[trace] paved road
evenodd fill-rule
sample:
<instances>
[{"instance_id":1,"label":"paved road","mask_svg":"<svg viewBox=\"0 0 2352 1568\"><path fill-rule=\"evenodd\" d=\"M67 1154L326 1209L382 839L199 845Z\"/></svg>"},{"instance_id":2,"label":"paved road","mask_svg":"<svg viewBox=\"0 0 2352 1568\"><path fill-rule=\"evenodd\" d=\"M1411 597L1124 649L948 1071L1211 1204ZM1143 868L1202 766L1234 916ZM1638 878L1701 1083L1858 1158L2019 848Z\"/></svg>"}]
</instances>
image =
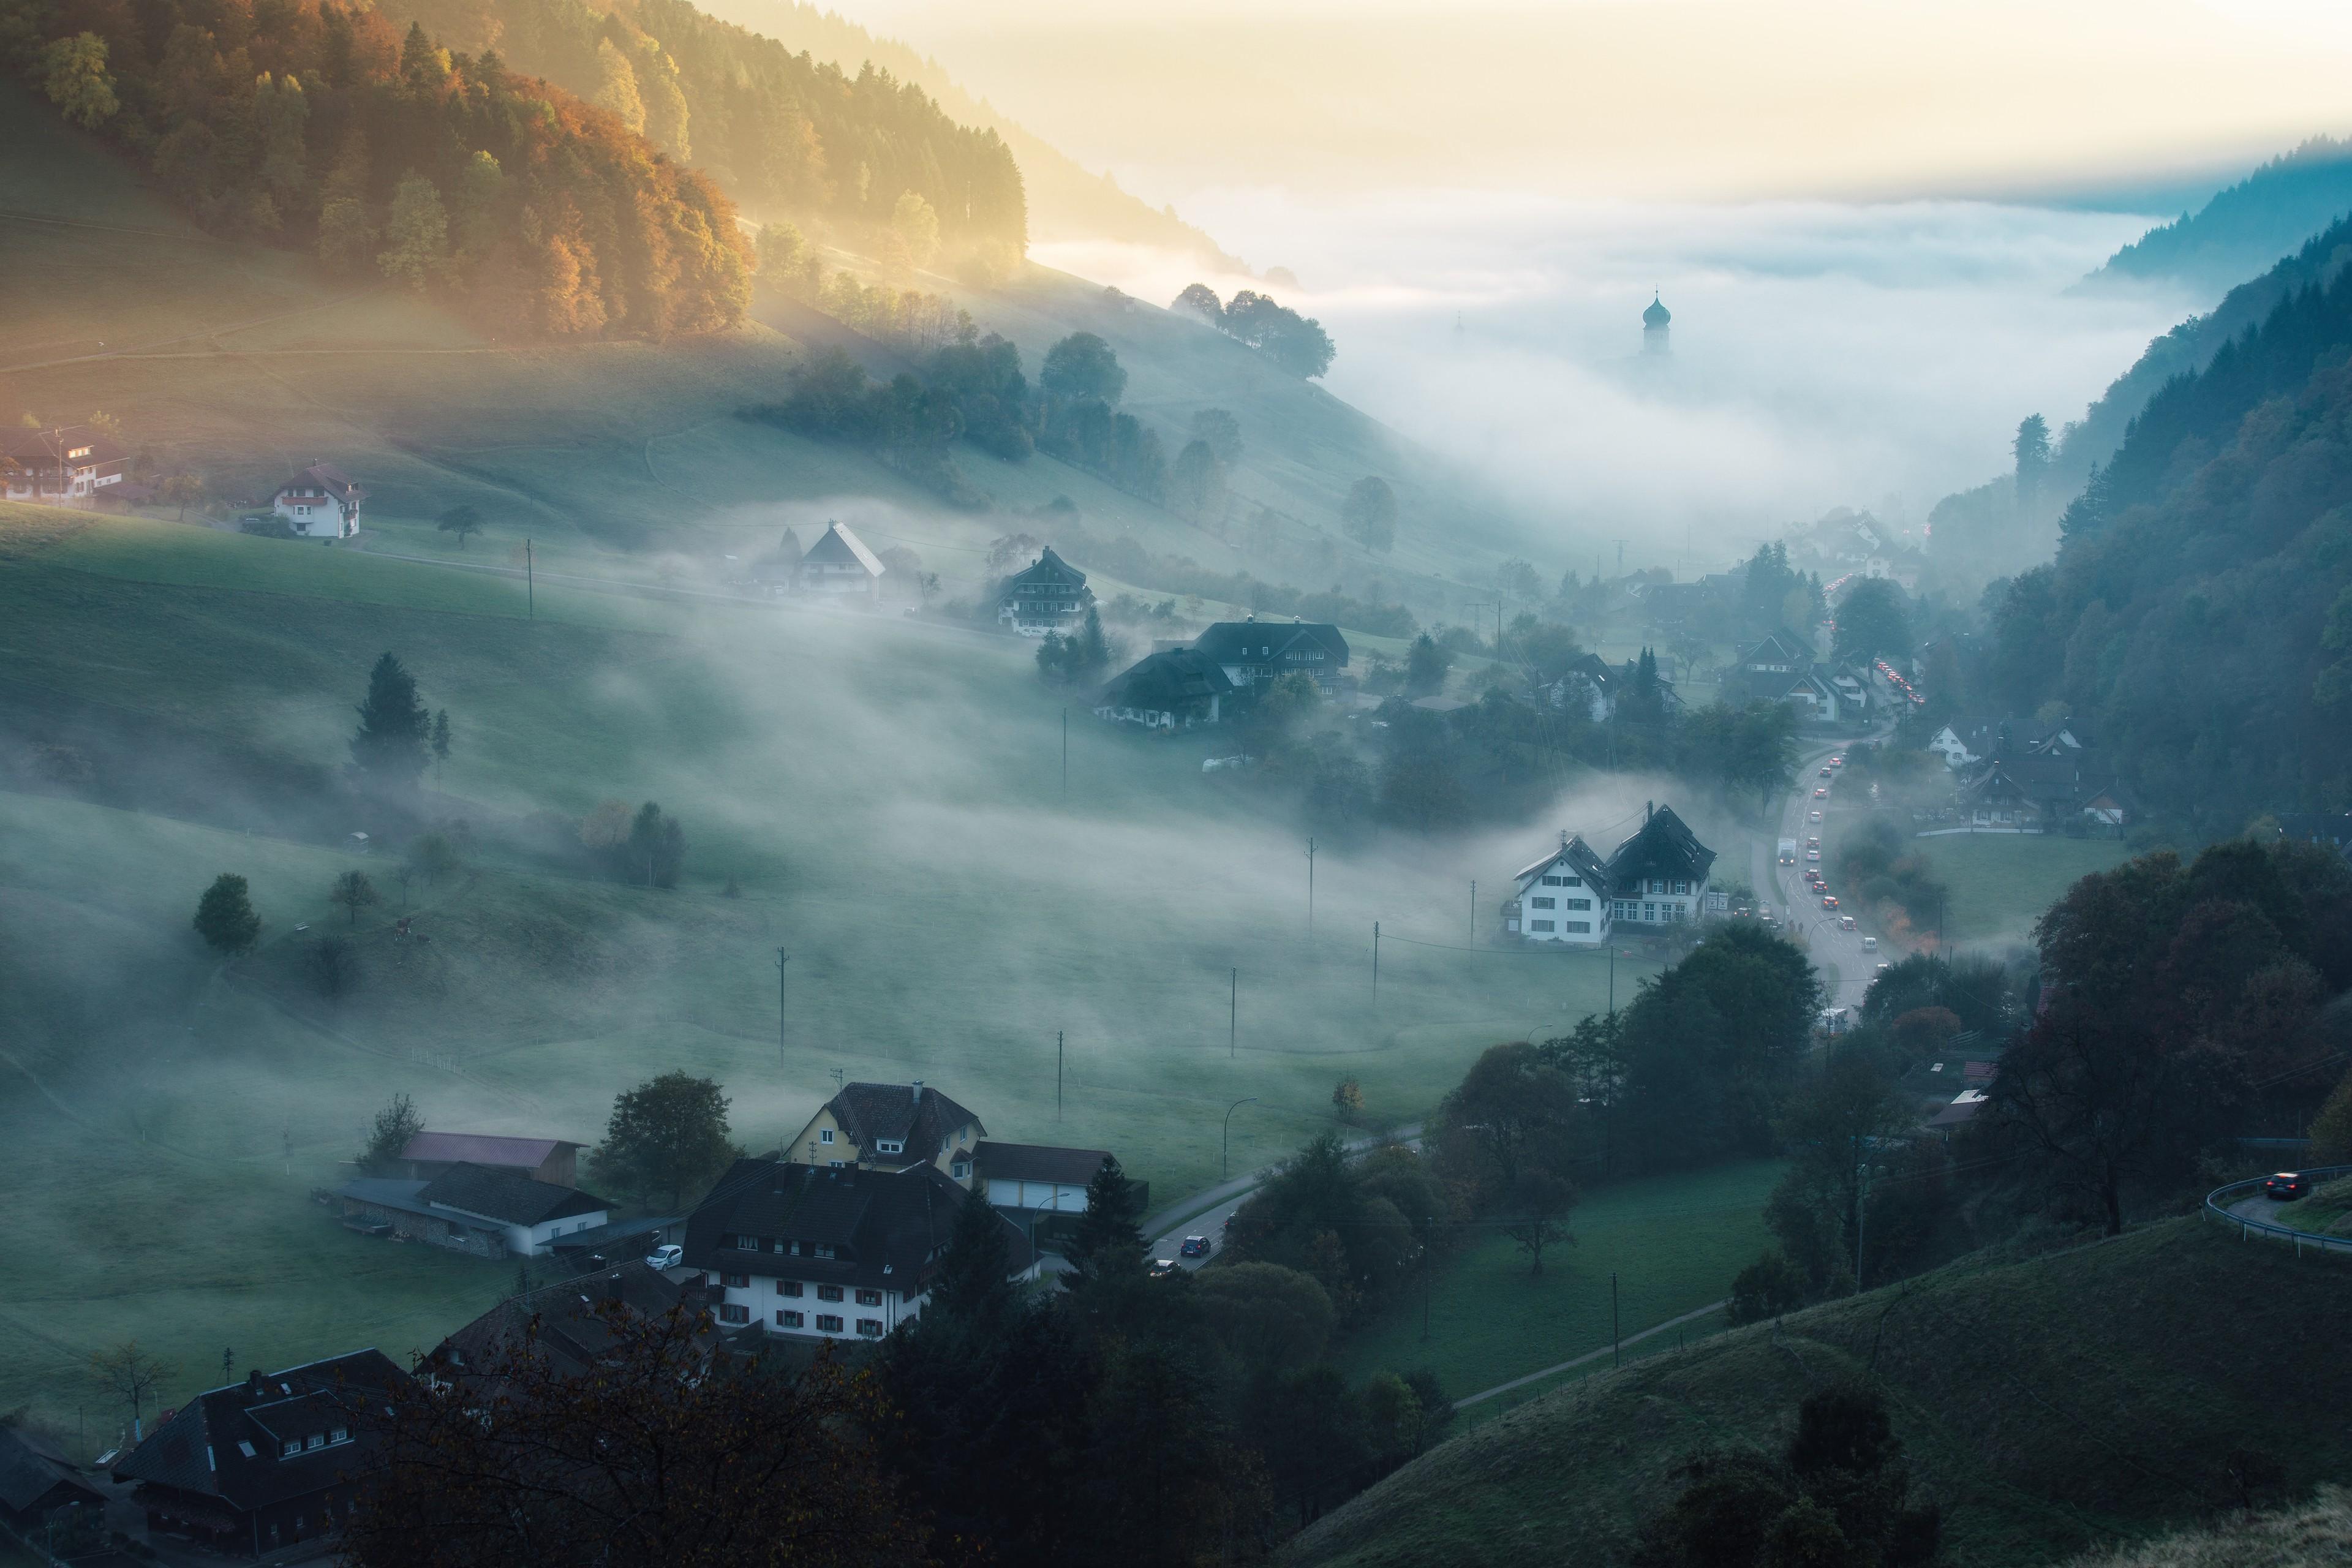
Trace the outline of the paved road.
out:
<instances>
[{"instance_id":1,"label":"paved road","mask_svg":"<svg viewBox=\"0 0 2352 1568\"><path fill-rule=\"evenodd\" d=\"M1187 1236L1199 1235L1210 1238L1213 1253L1222 1246L1223 1224L1263 1184L1259 1173L1252 1172L1191 1195L1158 1214L1146 1216L1141 1227L1150 1238L1150 1258L1171 1260L1186 1269L1196 1269L1210 1260L1208 1257L1181 1258L1181 1244ZM1413 1149L1419 1147L1420 1123L1399 1129L1393 1136ZM1368 1134L1349 1140L1349 1147L1359 1152L1373 1148L1384 1141L1381 1136Z\"/></svg>"},{"instance_id":2,"label":"paved road","mask_svg":"<svg viewBox=\"0 0 2352 1568\"><path fill-rule=\"evenodd\" d=\"M1832 1005L1859 1007L1880 963L1893 962L1896 954L1885 949L1866 950L1862 942L1871 931L1842 930L1837 916L1856 910L1827 910L1803 882L1804 868L1816 863L1828 877L1828 830L1832 816L1843 816L1848 808L1839 795L1844 783L1842 770L1832 768L1830 779L1818 776L1831 756L1843 754L1849 745L1885 738L1884 727L1866 736L1808 749L1801 761L1798 784L1785 801L1770 836L1758 841L1751 878L1760 898L1775 905L1775 914L1806 931L1808 950L1817 968L1835 969L1839 980L1830 999ZM1793 837L1799 844L1799 863L1791 868L1777 865L1776 852L1778 837ZM1813 836L1824 838L1824 860L1818 863L1803 860L1805 841ZM1811 822L1810 813L1822 810L1824 822ZM1815 799L1815 788L1827 787L1828 796ZM1831 892L1843 897L1832 879Z\"/></svg>"}]
</instances>

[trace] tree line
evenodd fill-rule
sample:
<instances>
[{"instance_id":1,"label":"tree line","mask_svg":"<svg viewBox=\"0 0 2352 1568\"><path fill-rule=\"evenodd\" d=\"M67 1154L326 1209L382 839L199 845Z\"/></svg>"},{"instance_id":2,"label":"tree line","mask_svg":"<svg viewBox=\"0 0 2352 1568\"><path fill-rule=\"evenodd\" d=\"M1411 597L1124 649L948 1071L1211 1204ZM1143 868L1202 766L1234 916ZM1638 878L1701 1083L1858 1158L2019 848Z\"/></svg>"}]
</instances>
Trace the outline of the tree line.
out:
<instances>
[{"instance_id":1,"label":"tree line","mask_svg":"<svg viewBox=\"0 0 2352 1568\"><path fill-rule=\"evenodd\" d=\"M209 228L313 251L331 271L447 295L486 324L532 335L666 336L733 325L748 305L748 269L731 205L705 176L664 157L614 117L559 89L509 71L497 55L452 55L413 24L404 38L374 10L312 0L258 5L244 0L201 7L163 0L147 6L56 7L13 38L11 51L70 122L103 133L149 163L165 188Z\"/></svg>"},{"instance_id":2,"label":"tree line","mask_svg":"<svg viewBox=\"0 0 2352 1568\"><path fill-rule=\"evenodd\" d=\"M1188 285L1172 301L1171 309L1195 316L1217 331L1254 349L1290 374L1307 380L1320 377L1328 371L1337 350L1317 320L1304 317L1254 289L1238 289L1229 301L1222 301L1204 283Z\"/></svg>"},{"instance_id":3,"label":"tree line","mask_svg":"<svg viewBox=\"0 0 2352 1568\"><path fill-rule=\"evenodd\" d=\"M461 48L499 51L517 65L610 110L681 164L689 159L747 208L763 215L815 223L879 242L883 257L922 267L932 260L899 216L909 197L929 216L936 241L1017 259L1026 248L1026 204L1022 176L1010 150L994 132L958 124L922 89L867 63L853 74L677 0L646 0L624 9L604 9L568 0L400 0L388 9Z\"/></svg>"}]
</instances>

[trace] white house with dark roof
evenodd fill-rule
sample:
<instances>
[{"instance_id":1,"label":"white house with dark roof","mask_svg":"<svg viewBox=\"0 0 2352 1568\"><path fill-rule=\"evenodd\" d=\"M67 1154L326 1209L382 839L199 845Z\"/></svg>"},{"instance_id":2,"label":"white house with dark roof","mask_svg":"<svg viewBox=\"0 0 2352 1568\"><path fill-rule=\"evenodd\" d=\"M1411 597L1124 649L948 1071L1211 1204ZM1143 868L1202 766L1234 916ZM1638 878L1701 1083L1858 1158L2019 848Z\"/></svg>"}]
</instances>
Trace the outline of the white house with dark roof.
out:
<instances>
[{"instance_id":1,"label":"white house with dark roof","mask_svg":"<svg viewBox=\"0 0 2352 1568\"><path fill-rule=\"evenodd\" d=\"M1670 807L1645 805L1644 825L1622 843L1605 865L1612 925L1663 927L1696 921L1711 910L1709 877L1716 852L1702 844Z\"/></svg>"},{"instance_id":2,"label":"white house with dark roof","mask_svg":"<svg viewBox=\"0 0 2352 1568\"><path fill-rule=\"evenodd\" d=\"M684 1266L704 1272L716 1317L722 1327L795 1339L877 1340L920 1314L962 1205L985 1202L929 1162L890 1170L814 1164L772 1156L738 1161L688 1218ZM1025 1233L1000 1214L1013 1278L1034 1277L1036 1260Z\"/></svg>"},{"instance_id":3,"label":"white house with dark roof","mask_svg":"<svg viewBox=\"0 0 2352 1568\"><path fill-rule=\"evenodd\" d=\"M928 1163L965 1187L972 1183L975 1150L987 1131L976 1115L944 1094L918 1081L904 1085L852 1082L845 1085L779 1152L788 1162L825 1168L902 1170Z\"/></svg>"},{"instance_id":4,"label":"white house with dark roof","mask_svg":"<svg viewBox=\"0 0 2352 1568\"><path fill-rule=\"evenodd\" d=\"M0 428L0 500L81 507L123 483L125 453L121 445L101 431L84 426L64 426L43 428Z\"/></svg>"},{"instance_id":5,"label":"white house with dark roof","mask_svg":"<svg viewBox=\"0 0 2352 1568\"><path fill-rule=\"evenodd\" d=\"M1581 837L1562 831L1559 847L1515 874L1516 894L1502 907L1504 931L1533 941L1597 945L1609 940L1612 921L1606 866Z\"/></svg>"},{"instance_id":6,"label":"white house with dark roof","mask_svg":"<svg viewBox=\"0 0 2352 1568\"><path fill-rule=\"evenodd\" d=\"M300 537L342 539L355 533L365 490L331 464L313 463L278 487L271 499L271 510L293 533Z\"/></svg>"},{"instance_id":7,"label":"white house with dark roof","mask_svg":"<svg viewBox=\"0 0 2352 1568\"><path fill-rule=\"evenodd\" d=\"M831 521L824 533L801 558L793 571L793 585L799 592L831 596L860 596L877 598L887 568L849 527Z\"/></svg>"},{"instance_id":8,"label":"white house with dark roof","mask_svg":"<svg viewBox=\"0 0 2352 1568\"><path fill-rule=\"evenodd\" d=\"M1214 623L1196 637L1192 647L1216 664L1234 689L1244 690L1291 673L1305 673L1327 689L1349 662L1349 647L1338 626L1325 623L1262 620L1253 616L1242 622Z\"/></svg>"},{"instance_id":9,"label":"white house with dark roof","mask_svg":"<svg viewBox=\"0 0 2352 1568\"><path fill-rule=\"evenodd\" d=\"M1042 637L1049 632L1078 625L1095 601L1084 573L1067 563L1048 545L1032 565L1003 579L998 608L999 623L1024 636Z\"/></svg>"},{"instance_id":10,"label":"white house with dark roof","mask_svg":"<svg viewBox=\"0 0 2352 1568\"><path fill-rule=\"evenodd\" d=\"M383 1226L398 1237L419 1239L480 1256L536 1256L553 1251L558 1237L605 1227L610 1216L606 1201L574 1188L539 1181L513 1171L457 1163L427 1180L355 1177L336 1194L349 1215Z\"/></svg>"}]
</instances>

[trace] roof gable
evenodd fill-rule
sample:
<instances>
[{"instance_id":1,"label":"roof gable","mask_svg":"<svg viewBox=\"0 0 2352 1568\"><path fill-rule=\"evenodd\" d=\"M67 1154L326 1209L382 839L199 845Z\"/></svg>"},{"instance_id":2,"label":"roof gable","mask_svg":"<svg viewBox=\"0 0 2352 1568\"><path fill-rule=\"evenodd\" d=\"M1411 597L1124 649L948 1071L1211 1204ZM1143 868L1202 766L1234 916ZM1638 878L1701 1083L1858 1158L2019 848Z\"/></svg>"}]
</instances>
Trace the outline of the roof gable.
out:
<instances>
[{"instance_id":1,"label":"roof gable","mask_svg":"<svg viewBox=\"0 0 2352 1568\"><path fill-rule=\"evenodd\" d=\"M968 1123L984 1133L976 1115L936 1089L919 1084L896 1085L855 1082L845 1085L827 1105L863 1157L874 1155L878 1140L902 1143L898 1155L909 1163L935 1158L953 1132Z\"/></svg>"},{"instance_id":2,"label":"roof gable","mask_svg":"<svg viewBox=\"0 0 2352 1568\"><path fill-rule=\"evenodd\" d=\"M826 532L803 555L801 564L857 565L876 578L883 576L887 570L878 559L847 526L829 521Z\"/></svg>"},{"instance_id":3,"label":"roof gable","mask_svg":"<svg viewBox=\"0 0 2352 1568\"><path fill-rule=\"evenodd\" d=\"M1006 587L1025 584L1050 584L1083 587L1087 580L1085 574L1063 561L1051 547L1044 547L1037 562L1005 579Z\"/></svg>"},{"instance_id":4,"label":"roof gable","mask_svg":"<svg viewBox=\"0 0 2352 1568\"><path fill-rule=\"evenodd\" d=\"M538 1167L560 1149L578 1150L583 1145L570 1141L425 1131L415 1134L403 1149L399 1157L406 1161L463 1163L489 1166Z\"/></svg>"},{"instance_id":5,"label":"roof gable","mask_svg":"<svg viewBox=\"0 0 2352 1568\"><path fill-rule=\"evenodd\" d=\"M1276 662L1307 662L1286 657L1317 651L1325 657L1319 662L1337 668L1349 663L1349 645L1336 626L1327 623L1258 621L1213 623L1197 637L1192 647L1221 664L1259 664Z\"/></svg>"},{"instance_id":6,"label":"roof gable","mask_svg":"<svg viewBox=\"0 0 2352 1568\"><path fill-rule=\"evenodd\" d=\"M316 1492L364 1468L370 1429L355 1417L362 1407L380 1408L388 1393L409 1383L408 1374L372 1348L267 1374L257 1370L244 1381L199 1394L114 1467L113 1476L220 1498L243 1510ZM310 1444L312 1435L327 1439L339 1427L352 1441ZM297 1439L302 1451L287 1455L283 1445Z\"/></svg>"},{"instance_id":7,"label":"roof gable","mask_svg":"<svg viewBox=\"0 0 2352 1568\"><path fill-rule=\"evenodd\" d=\"M1612 887L1628 887L1636 878L1662 878L1696 881L1706 879L1717 853L1702 844L1669 806L1658 806L1651 811L1643 826L1622 843L1607 863L1607 875Z\"/></svg>"},{"instance_id":8,"label":"roof gable","mask_svg":"<svg viewBox=\"0 0 2352 1568\"><path fill-rule=\"evenodd\" d=\"M534 1226L554 1219L609 1210L607 1202L577 1189L543 1182L508 1170L459 1163L426 1184L417 1196L425 1204L514 1225Z\"/></svg>"},{"instance_id":9,"label":"roof gable","mask_svg":"<svg viewBox=\"0 0 2352 1568\"><path fill-rule=\"evenodd\" d=\"M1565 837L1558 848L1516 873L1514 878L1523 884L1563 863L1586 881L1602 889L1607 885L1607 868L1599 856L1579 834Z\"/></svg>"}]
</instances>

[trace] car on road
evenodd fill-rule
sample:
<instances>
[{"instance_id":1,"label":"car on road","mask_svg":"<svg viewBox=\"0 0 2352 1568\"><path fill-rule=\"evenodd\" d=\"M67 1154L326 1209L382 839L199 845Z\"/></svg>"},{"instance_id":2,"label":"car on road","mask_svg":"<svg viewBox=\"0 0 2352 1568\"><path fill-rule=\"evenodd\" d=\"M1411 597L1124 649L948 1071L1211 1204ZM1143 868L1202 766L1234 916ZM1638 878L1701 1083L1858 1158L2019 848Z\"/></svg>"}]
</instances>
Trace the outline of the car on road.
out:
<instances>
[{"instance_id":1,"label":"car on road","mask_svg":"<svg viewBox=\"0 0 2352 1568\"><path fill-rule=\"evenodd\" d=\"M1150 1278L1160 1278L1171 1276L1179 1272L1179 1267L1175 1259L1166 1258L1153 1260L1149 1271Z\"/></svg>"},{"instance_id":2,"label":"car on road","mask_svg":"<svg viewBox=\"0 0 2352 1568\"><path fill-rule=\"evenodd\" d=\"M1842 768L1845 763L1845 757L1842 754L1832 755L1829 761L1830 766L1833 768Z\"/></svg>"},{"instance_id":3,"label":"car on road","mask_svg":"<svg viewBox=\"0 0 2352 1568\"><path fill-rule=\"evenodd\" d=\"M1821 845L1821 839L1819 836L1809 836L1807 841L1809 847L1818 848Z\"/></svg>"},{"instance_id":4,"label":"car on road","mask_svg":"<svg viewBox=\"0 0 2352 1568\"><path fill-rule=\"evenodd\" d=\"M2264 1183L2264 1196L2280 1201L2293 1201L2307 1196L2310 1191L2310 1182L2307 1174L2298 1172L2282 1172L2271 1175Z\"/></svg>"},{"instance_id":5,"label":"car on road","mask_svg":"<svg viewBox=\"0 0 2352 1568\"><path fill-rule=\"evenodd\" d=\"M1186 1236L1180 1247L1180 1256L1186 1258L1199 1258L1208 1256L1212 1247L1207 1236Z\"/></svg>"},{"instance_id":6,"label":"car on road","mask_svg":"<svg viewBox=\"0 0 2352 1568\"><path fill-rule=\"evenodd\" d=\"M1839 908L1839 900L1833 895L1824 893L1822 897L1822 904L1824 909L1834 910Z\"/></svg>"},{"instance_id":7,"label":"car on road","mask_svg":"<svg viewBox=\"0 0 2352 1568\"><path fill-rule=\"evenodd\" d=\"M1856 923L1855 917L1849 915L1841 916L1840 925L1841 930L1850 931L1856 930Z\"/></svg>"},{"instance_id":8,"label":"car on road","mask_svg":"<svg viewBox=\"0 0 2352 1568\"><path fill-rule=\"evenodd\" d=\"M1806 852L1806 859L1810 862L1819 862L1822 858L1821 850L1817 848L1809 848Z\"/></svg>"},{"instance_id":9,"label":"car on road","mask_svg":"<svg viewBox=\"0 0 2352 1568\"><path fill-rule=\"evenodd\" d=\"M658 1271L681 1266L683 1254L682 1245L664 1245L656 1247L643 1259L646 1268Z\"/></svg>"},{"instance_id":10,"label":"car on road","mask_svg":"<svg viewBox=\"0 0 2352 1568\"><path fill-rule=\"evenodd\" d=\"M1878 943L1876 936L1866 935L1862 938L1862 946L1865 952L1877 952Z\"/></svg>"},{"instance_id":11,"label":"car on road","mask_svg":"<svg viewBox=\"0 0 2352 1568\"><path fill-rule=\"evenodd\" d=\"M1823 820L1823 812L1819 809L1813 809L1809 814L1809 821L1818 824Z\"/></svg>"},{"instance_id":12,"label":"car on road","mask_svg":"<svg viewBox=\"0 0 2352 1568\"><path fill-rule=\"evenodd\" d=\"M1812 795L1817 799L1825 798L1829 792L1826 786L1815 788Z\"/></svg>"},{"instance_id":13,"label":"car on road","mask_svg":"<svg viewBox=\"0 0 2352 1568\"><path fill-rule=\"evenodd\" d=\"M1832 774L1832 769L1825 764L1819 770L1818 776L1823 778L1831 778Z\"/></svg>"},{"instance_id":14,"label":"car on road","mask_svg":"<svg viewBox=\"0 0 2352 1568\"><path fill-rule=\"evenodd\" d=\"M1893 967L1890 963L1881 962L1876 966L1876 973L1888 973Z\"/></svg>"}]
</instances>

